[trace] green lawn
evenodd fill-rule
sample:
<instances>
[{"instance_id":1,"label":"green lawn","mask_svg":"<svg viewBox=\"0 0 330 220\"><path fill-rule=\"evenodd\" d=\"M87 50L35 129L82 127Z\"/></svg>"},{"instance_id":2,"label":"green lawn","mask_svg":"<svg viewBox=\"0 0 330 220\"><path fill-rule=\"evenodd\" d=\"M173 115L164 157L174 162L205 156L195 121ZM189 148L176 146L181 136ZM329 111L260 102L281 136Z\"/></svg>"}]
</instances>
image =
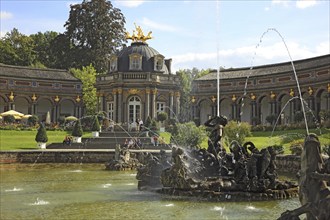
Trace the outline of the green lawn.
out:
<instances>
[{"instance_id":1,"label":"green lawn","mask_svg":"<svg viewBox=\"0 0 330 220\"><path fill-rule=\"evenodd\" d=\"M37 133L37 131L26 131L6 130L0 130L0 150L11 150L32 149L37 149L36 144L35 137ZM47 144L48 144L56 142L62 142L64 138L67 134L71 135L71 132L61 131L47 131L48 140ZM83 137L86 137L91 136L90 132L86 132Z\"/></svg>"},{"instance_id":2,"label":"green lawn","mask_svg":"<svg viewBox=\"0 0 330 220\"><path fill-rule=\"evenodd\" d=\"M247 137L245 141L252 141L258 149L268 146L277 144L279 145L283 145L286 154L290 154L289 145L290 147L290 142L294 140L303 141L306 131L304 130L292 130L288 131L275 131L271 138L271 132L253 132L253 137ZM35 134L36 136L37 131L26 131L4 130L0 130L0 150L11 150L32 149L36 149ZM62 142L65 136L71 132L59 131L47 131L48 140L48 144L55 142ZM322 146L323 145L330 145L330 129L322 129L322 134L320 134L320 131L314 130L310 130L310 133L314 133L318 134ZM170 143L170 133L166 132L162 132L161 136L165 138L166 143ZM85 132L84 137L91 137L91 132ZM202 143L202 147L207 148L207 139Z\"/></svg>"}]
</instances>

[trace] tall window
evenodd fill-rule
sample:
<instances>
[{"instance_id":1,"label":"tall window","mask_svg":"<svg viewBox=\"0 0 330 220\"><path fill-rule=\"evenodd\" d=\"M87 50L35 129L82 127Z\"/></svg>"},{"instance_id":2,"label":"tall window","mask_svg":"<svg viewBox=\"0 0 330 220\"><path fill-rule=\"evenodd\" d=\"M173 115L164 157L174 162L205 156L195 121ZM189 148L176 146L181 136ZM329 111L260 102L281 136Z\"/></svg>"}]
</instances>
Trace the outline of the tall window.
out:
<instances>
[{"instance_id":1,"label":"tall window","mask_svg":"<svg viewBox=\"0 0 330 220\"><path fill-rule=\"evenodd\" d=\"M129 58L130 60L130 70L141 70L142 68L142 56L139 54L131 54Z\"/></svg>"},{"instance_id":2,"label":"tall window","mask_svg":"<svg viewBox=\"0 0 330 220\"><path fill-rule=\"evenodd\" d=\"M134 96L130 98L128 102L128 120L130 123L135 121L141 118L141 101L139 97L138 96Z\"/></svg>"},{"instance_id":3,"label":"tall window","mask_svg":"<svg viewBox=\"0 0 330 220\"><path fill-rule=\"evenodd\" d=\"M114 120L114 103L112 102L108 102L107 113L108 111L108 118L112 120Z\"/></svg>"}]
</instances>

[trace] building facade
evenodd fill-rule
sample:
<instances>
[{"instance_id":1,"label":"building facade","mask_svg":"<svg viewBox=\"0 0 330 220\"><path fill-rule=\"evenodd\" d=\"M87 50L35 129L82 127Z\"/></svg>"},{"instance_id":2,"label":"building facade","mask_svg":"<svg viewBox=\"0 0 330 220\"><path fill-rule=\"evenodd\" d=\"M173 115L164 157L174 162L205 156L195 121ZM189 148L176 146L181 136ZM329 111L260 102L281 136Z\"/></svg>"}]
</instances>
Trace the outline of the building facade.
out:
<instances>
[{"instance_id":1,"label":"building facade","mask_svg":"<svg viewBox=\"0 0 330 220\"><path fill-rule=\"evenodd\" d=\"M150 33L145 36L139 26L137 27L136 34L130 35L127 32L127 38L132 40L132 44L116 54L112 54L109 59L109 69L108 74L97 77L97 89L99 96L100 102L99 110L105 112L109 118L118 123L129 123L134 122L139 119L146 120L148 116L155 119L157 116L157 112L166 112L171 119L180 112L180 81L178 76L171 74L171 59L167 59L156 50L147 44L146 40L151 38Z\"/></svg>"},{"instance_id":2,"label":"building facade","mask_svg":"<svg viewBox=\"0 0 330 220\"><path fill-rule=\"evenodd\" d=\"M229 119L248 122L253 125L260 124L267 124L266 120L267 116L272 116L279 119L279 124L287 124L293 122L295 113L302 110L295 72L299 83L306 112L310 112L309 117L313 117L309 120L318 120L319 112L323 110L330 110L330 55L326 55L307 59L290 62L245 68L240 68L228 69L219 71L220 84L219 88L220 100L220 114L228 117ZM192 95L191 99L193 116L195 120L203 123L210 117L217 115L217 71L215 70L209 74L197 79L193 81Z\"/></svg>"},{"instance_id":3,"label":"building facade","mask_svg":"<svg viewBox=\"0 0 330 220\"><path fill-rule=\"evenodd\" d=\"M47 69L39 69L27 67L23 67L0 64L0 113L10 110L15 110L24 114L37 115L40 120L45 120L48 111L51 117L51 121L54 122L58 121L59 117L74 116L81 117L83 113L83 104L81 96L82 92L82 85L81 81L65 70Z\"/></svg>"}]
</instances>

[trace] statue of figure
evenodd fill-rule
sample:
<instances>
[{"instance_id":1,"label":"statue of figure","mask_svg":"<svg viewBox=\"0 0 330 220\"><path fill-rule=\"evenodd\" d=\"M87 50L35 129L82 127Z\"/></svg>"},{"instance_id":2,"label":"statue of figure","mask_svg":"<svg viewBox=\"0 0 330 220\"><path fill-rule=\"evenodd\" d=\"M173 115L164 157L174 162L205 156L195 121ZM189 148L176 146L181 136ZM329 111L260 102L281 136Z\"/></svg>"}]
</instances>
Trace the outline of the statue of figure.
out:
<instances>
[{"instance_id":1,"label":"statue of figure","mask_svg":"<svg viewBox=\"0 0 330 220\"><path fill-rule=\"evenodd\" d=\"M301 157L301 166L299 182L299 196L300 202L302 206L294 210L284 212L278 220L284 220L299 219L300 215L305 213L307 217L307 220L330 220L330 191L329 187L327 183L330 179L330 173L324 173L325 170L323 169L324 163L321 154L320 142L315 134L309 134L305 139L303 150Z\"/></svg>"},{"instance_id":2,"label":"statue of figure","mask_svg":"<svg viewBox=\"0 0 330 220\"><path fill-rule=\"evenodd\" d=\"M228 121L226 117L224 116L215 116L204 123L205 126L214 128L213 129L209 137L208 146L208 151L214 155L217 156L218 153L220 149L220 141L222 137L223 133L223 127L227 125Z\"/></svg>"}]
</instances>

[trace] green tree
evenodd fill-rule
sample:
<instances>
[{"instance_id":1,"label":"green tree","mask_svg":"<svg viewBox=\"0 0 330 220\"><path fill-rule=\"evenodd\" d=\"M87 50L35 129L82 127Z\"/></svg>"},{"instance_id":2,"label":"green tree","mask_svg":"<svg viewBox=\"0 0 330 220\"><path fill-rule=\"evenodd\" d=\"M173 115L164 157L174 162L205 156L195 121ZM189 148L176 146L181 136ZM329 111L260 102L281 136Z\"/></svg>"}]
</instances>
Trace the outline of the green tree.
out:
<instances>
[{"instance_id":1,"label":"green tree","mask_svg":"<svg viewBox=\"0 0 330 220\"><path fill-rule=\"evenodd\" d=\"M243 122L229 121L227 125L224 128L224 137L225 143L228 147L232 142L232 141L236 141L240 144L242 145L244 142L246 137L251 136L251 126L249 123L245 122Z\"/></svg>"},{"instance_id":2,"label":"green tree","mask_svg":"<svg viewBox=\"0 0 330 220\"><path fill-rule=\"evenodd\" d=\"M29 66L34 63L35 59L35 57L34 44L33 39L28 36L24 35L18 31L19 30L15 28L10 32L6 33L5 37L1 38L0 43L0 63L2 63L12 65L25 66Z\"/></svg>"},{"instance_id":3,"label":"green tree","mask_svg":"<svg viewBox=\"0 0 330 220\"><path fill-rule=\"evenodd\" d=\"M201 126L197 127L194 122L190 122L186 123L182 123L184 124L176 123L175 127L172 132L171 135L172 142L182 147L189 147L196 148L194 147L200 148L203 141L207 138L207 134L204 126Z\"/></svg>"},{"instance_id":4,"label":"green tree","mask_svg":"<svg viewBox=\"0 0 330 220\"><path fill-rule=\"evenodd\" d=\"M54 64L55 60L54 56L51 56L51 52L50 50L51 46L55 39L58 35L58 33L53 31L46 31L45 33L39 32L36 34L31 34L30 37L33 41L34 43L34 47L33 49L36 55L35 60L33 66L41 68L44 64L44 67L54 67Z\"/></svg>"},{"instance_id":5,"label":"green tree","mask_svg":"<svg viewBox=\"0 0 330 220\"><path fill-rule=\"evenodd\" d=\"M72 136L77 137L81 137L83 135L83 131L82 126L80 120L77 120L75 123L75 124L72 131Z\"/></svg>"},{"instance_id":6,"label":"green tree","mask_svg":"<svg viewBox=\"0 0 330 220\"><path fill-rule=\"evenodd\" d=\"M75 77L79 78L82 82L83 86L82 85L83 97L82 96L83 100L88 115L92 115L96 113L97 100L95 84L96 82L96 71L92 65L88 65L90 66L84 67L83 66L82 70L78 69L73 69L69 70L74 74Z\"/></svg>"},{"instance_id":7,"label":"green tree","mask_svg":"<svg viewBox=\"0 0 330 220\"><path fill-rule=\"evenodd\" d=\"M91 130L92 131L98 131L96 132L100 131L100 124L97 116L95 114L94 118L93 123Z\"/></svg>"},{"instance_id":8,"label":"green tree","mask_svg":"<svg viewBox=\"0 0 330 220\"><path fill-rule=\"evenodd\" d=\"M200 71L196 68L191 69L193 70L188 69L180 70L176 72L176 75L179 76L181 83L181 87L180 114L180 120L185 122L190 121L192 120L191 109L191 101L192 81L195 79L209 73L209 70L202 70Z\"/></svg>"},{"instance_id":9,"label":"green tree","mask_svg":"<svg viewBox=\"0 0 330 220\"><path fill-rule=\"evenodd\" d=\"M126 42L125 35L125 19L119 8L114 8L110 1L102 0L91 0L89 1L85 0L80 4L76 4L69 6L71 7L68 21L65 24L66 30L65 35L67 36L74 48L76 57L74 61L78 67L85 66L92 64L95 66L98 72L106 72L106 63L107 55L115 52Z\"/></svg>"},{"instance_id":10,"label":"green tree","mask_svg":"<svg viewBox=\"0 0 330 220\"><path fill-rule=\"evenodd\" d=\"M39 142L43 143L45 143L49 140L48 139L45 127L41 124L40 125L40 126L36 135L35 140L36 142L41 143Z\"/></svg>"}]
</instances>

